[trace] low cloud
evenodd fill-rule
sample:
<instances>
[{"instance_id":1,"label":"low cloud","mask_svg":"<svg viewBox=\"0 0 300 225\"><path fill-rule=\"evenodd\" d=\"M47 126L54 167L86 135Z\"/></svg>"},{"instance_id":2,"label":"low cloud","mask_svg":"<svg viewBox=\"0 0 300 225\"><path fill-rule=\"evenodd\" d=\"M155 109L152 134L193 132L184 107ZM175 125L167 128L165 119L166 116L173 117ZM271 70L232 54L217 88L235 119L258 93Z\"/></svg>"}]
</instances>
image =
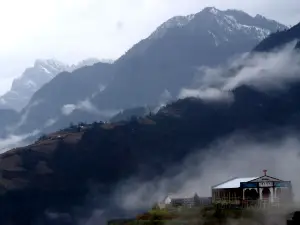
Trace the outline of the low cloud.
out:
<instances>
[{"instance_id":1,"label":"low cloud","mask_svg":"<svg viewBox=\"0 0 300 225\"><path fill-rule=\"evenodd\" d=\"M79 101L76 105L74 104L69 104L65 105L62 107L62 111L63 115L68 115L72 114L75 110L79 110L88 112L93 114L97 114L98 113L98 109L88 100L90 99L85 99L87 100Z\"/></svg>"},{"instance_id":2,"label":"low cloud","mask_svg":"<svg viewBox=\"0 0 300 225\"><path fill-rule=\"evenodd\" d=\"M173 99L172 94L168 91L170 90L165 89L163 93L160 95L159 104L164 104L168 102Z\"/></svg>"},{"instance_id":3,"label":"low cloud","mask_svg":"<svg viewBox=\"0 0 300 225\"><path fill-rule=\"evenodd\" d=\"M30 104L28 106L25 110L25 111L22 115L19 121L15 124L11 126L6 127L6 130L11 133L13 133L19 128L26 124L27 120L28 117L32 109L33 108L41 103L42 101L37 100Z\"/></svg>"},{"instance_id":4,"label":"low cloud","mask_svg":"<svg viewBox=\"0 0 300 225\"><path fill-rule=\"evenodd\" d=\"M98 86L98 90L97 91L93 93L91 97L93 98L105 90L107 86L100 84Z\"/></svg>"},{"instance_id":5,"label":"low cloud","mask_svg":"<svg viewBox=\"0 0 300 225\"><path fill-rule=\"evenodd\" d=\"M158 113L162 108L166 106L166 104L160 104L160 105L156 107L151 111L155 114Z\"/></svg>"},{"instance_id":6,"label":"low cloud","mask_svg":"<svg viewBox=\"0 0 300 225\"><path fill-rule=\"evenodd\" d=\"M53 119L55 118L47 120L44 126L44 128L50 127L56 123L57 121L57 119Z\"/></svg>"},{"instance_id":7,"label":"low cloud","mask_svg":"<svg viewBox=\"0 0 300 225\"><path fill-rule=\"evenodd\" d=\"M96 115L109 118L115 115L122 110L118 109L114 109L100 110L88 99L86 99L86 100L78 102L75 106L75 104L68 104L63 106L61 110L63 115L67 116L71 114L76 110L82 111L90 113L94 115Z\"/></svg>"},{"instance_id":8,"label":"low cloud","mask_svg":"<svg viewBox=\"0 0 300 225\"><path fill-rule=\"evenodd\" d=\"M39 132L37 129L36 131L35 131L31 133L20 135L9 135L8 137L1 139L0 140L0 154L1 154L13 148L20 147L29 144L31 144L27 141L26 140L27 138L32 137L40 133Z\"/></svg>"},{"instance_id":9,"label":"low cloud","mask_svg":"<svg viewBox=\"0 0 300 225\"><path fill-rule=\"evenodd\" d=\"M180 94L179 98L194 97L203 99L205 101L214 102L212 101L232 102L234 99L234 97L232 93L227 91L222 91L216 88L207 88L205 89L196 89L198 90L192 89L183 89Z\"/></svg>"},{"instance_id":10,"label":"low cloud","mask_svg":"<svg viewBox=\"0 0 300 225\"><path fill-rule=\"evenodd\" d=\"M76 108L76 105L72 104L67 104L63 106L61 110L63 115L67 115L66 116L71 114Z\"/></svg>"},{"instance_id":11,"label":"low cloud","mask_svg":"<svg viewBox=\"0 0 300 225\"><path fill-rule=\"evenodd\" d=\"M295 43L291 43L283 48L271 53L258 53L248 58L241 64L242 68L235 76L228 80L224 86L224 90L230 90L242 85L246 84L247 85L253 86L261 90L272 89L279 89L283 88L288 84L295 81L299 81L300 79L299 70L300 72L300 55L298 51L294 51Z\"/></svg>"},{"instance_id":12,"label":"low cloud","mask_svg":"<svg viewBox=\"0 0 300 225\"><path fill-rule=\"evenodd\" d=\"M188 97L198 97L204 100L218 100L223 101L232 100L231 91L240 86L245 85L251 86L261 91L277 90L286 88L289 84L300 80L300 56L299 52L294 50L295 42L293 42L273 52L265 53L257 53L245 55L232 61L225 66L221 67L211 68L203 67L199 69L199 73L197 76L192 88L186 88L182 89L179 95L179 98Z\"/></svg>"},{"instance_id":13,"label":"low cloud","mask_svg":"<svg viewBox=\"0 0 300 225\"><path fill-rule=\"evenodd\" d=\"M293 188L296 200L300 202L300 179L298 175L300 168L300 160L299 156L300 152L300 142L299 135L283 131L285 135L275 139L271 133L260 135L260 139L255 138L249 134L236 134L224 139L216 141L208 149L200 149L188 157L181 165L177 165L169 169L166 174L171 171L180 171L174 176L163 175L147 182L141 182L136 178L132 178L124 182L117 187L114 196L115 201L126 210L135 210L146 209L152 206L154 202L161 200L169 193L191 196L196 193L204 197L211 196L211 186L218 184L234 177L249 177L262 176L262 169L267 169L270 176L277 177L284 180L292 181Z\"/></svg>"}]
</instances>

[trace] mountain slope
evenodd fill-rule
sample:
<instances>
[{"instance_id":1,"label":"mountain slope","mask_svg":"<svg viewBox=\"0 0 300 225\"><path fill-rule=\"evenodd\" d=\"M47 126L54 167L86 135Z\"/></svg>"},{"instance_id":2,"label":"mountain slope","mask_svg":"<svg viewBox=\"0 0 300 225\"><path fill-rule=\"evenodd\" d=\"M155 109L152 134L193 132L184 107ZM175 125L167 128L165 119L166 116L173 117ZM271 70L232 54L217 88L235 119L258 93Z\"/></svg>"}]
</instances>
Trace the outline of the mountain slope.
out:
<instances>
[{"instance_id":1,"label":"mountain slope","mask_svg":"<svg viewBox=\"0 0 300 225\"><path fill-rule=\"evenodd\" d=\"M180 165L186 157L197 149L201 151L220 138L226 137L236 131L247 131L252 137L260 140L264 138L261 134L265 131L273 132L287 127L299 132L300 124L300 81L291 82L286 88L273 91L259 91L253 87L243 85L232 90L234 102L209 102L193 98L179 100L164 107L157 114L120 123L96 123L86 127L77 127L60 132L52 134L45 139L26 147L12 150L0 156L0 224L21 225L28 224L49 225L62 223L76 225L82 221L78 218L89 218L96 208L111 212L114 217L120 209L120 198L115 203L111 197L112 191L128 178L138 177L141 181L159 177L173 165ZM51 89L37 94L35 101L40 95L46 98ZM64 93L57 93L56 98L64 97ZM280 136L281 132L275 132L275 139ZM71 84L73 95L76 89ZM92 74L94 67L88 67ZM114 70L110 73L116 75Z\"/></svg>"},{"instance_id":2,"label":"mountain slope","mask_svg":"<svg viewBox=\"0 0 300 225\"><path fill-rule=\"evenodd\" d=\"M220 11L214 8L206 8L199 13L185 17L176 17L171 19L158 28L152 35L133 46L129 51L114 63L106 66L98 64L76 71L76 76L68 76L64 73L57 76L33 96L29 104L22 113L29 109L31 104L40 103L32 108L28 114L27 121L21 128L21 132L29 132L47 123L48 120L56 120L55 129L65 126L68 119L72 118L74 123L91 119L96 120L109 120L108 112L114 112L147 105L156 106L177 98L181 89L190 85L198 71L198 66L214 66L224 63L231 57L251 50L263 38L272 32L286 28L285 26L260 16L252 17L244 12L235 10ZM67 119L61 112L64 107L75 108ZM88 102L89 109L79 110L83 107L75 107L83 102ZM90 74L88 79L83 80L86 74ZM72 77L72 86L68 79Z\"/></svg>"},{"instance_id":3,"label":"mountain slope","mask_svg":"<svg viewBox=\"0 0 300 225\"><path fill-rule=\"evenodd\" d=\"M107 63L98 63L92 66L83 67L72 72L64 72L60 74L53 79L36 92L34 94L28 105L20 112L20 115L27 114L26 121L16 130L22 133L26 133L38 128L43 129L47 127L48 121L56 121L69 115L68 112L65 112L65 108L71 108L71 110L79 109L90 111L90 107L84 103L88 103L88 99L86 98L98 92L102 92L106 87L112 78L111 73L112 69L112 65ZM66 125L63 121L61 126L56 127L59 129Z\"/></svg>"},{"instance_id":4,"label":"mountain slope","mask_svg":"<svg viewBox=\"0 0 300 225\"><path fill-rule=\"evenodd\" d=\"M12 108L19 111L27 104L35 91L36 91L46 83L50 81L53 78L59 73L67 70L68 69L66 65L58 61L54 60L36 60L33 67L26 69L22 75L18 78L14 79L12 86L10 91L9 91L0 98L1 108Z\"/></svg>"},{"instance_id":5,"label":"mountain slope","mask_svg":"<svg viewBox=\"0 0 300 225\"><path fill-rule=\"evenodd\" d=\"M53 59L43 60L39 59L35 61L34 66L26 69L22 75L18 78L14 79L11 89L7 93L0 97L0 108L11 108L15 110L19 111L25 107L35 92L41 88L45 84L54 78L58 74L62 72L67 71L71 72L82 67L90 66L100 61L97 59L91 58L78 63L79 64L69 66L59 61Z\"/></svg>"},{"instance_id":6,"label":"mountain slope","mask_svg":"<svg viewBox=\"0 0 300 225\"><path fill-rule=\"evenodd\" d=\"M7 127L9 125L13 123L19 119L19 116L17 112L13 110L9 109L0 109L0 126L2 129ZM0 130L0 140L2 135L3 135L2 130Z\"/></svg>"},{"instance_id":7,"label":"mountain slope","mask_svg":"<svg viewBox=\"0 0 300 225\"><path fill-rule=\"evenodd\" d=\"M281 32L277 32L271 35L260 43L254 48L254 51L261 52L265 51L269 51L282 46L290 42L300 39L300 23L291 28Z\"/></svg>"},{"instance_id":8,"label":"mountain slope","mask_svg":"<svg viewBox=\"0 0 300 225\"><path fill-rule=\"evenodd\" d=\"M199 13L185 17L175 17L163 24L148 38L138 43L123 56L115 62L116 71L115 78L107 89L92 102L100 107L113 108L123 108L140 106L146 104L156 105L159 100L161 95L165 90L169 91L172 98L176 98L180 89L190 84L199 66L215 66L224 63L230 58L236 55L249 51L263 39L271 33L286 28L284 25L271 21L260 16L252 17L242 11L232 10L221 11L214 8L206 8Z\"/></svg>"},{"instance_id":9,"label":"mountain slope","mask_svg":"<svg viewBox=\"0 0 300 225\"><path fill-rule=\"evenodd\" d=\"M208 103L195 98L180 100L165 107L155 115L126 122L109 124L95 123L85 130L77 129L56 133L30 146L13 150L0 156L0 224L8 223L13 225L34 224L40 221L39 225L49 224L52 220L45 212L52 211L57 214L66 213L76 223L76 216L88 217L92 209L85 205L87 194L92 186L93 194L102 198L96 202L97 207L108 210L111 206L115 211L119 202L113 203L109 197L115 186L125 179L137 174L142 181L150 179L162 174L169 166L181 164L182 160L196 149L202 149L215 140L238 130L245 130L261 139L261 132L270 131L287 126L291 126L296 130L300 128L300 83L295 83L288 89L277 92L276 95L258 91L246 86L241 86L233 91L235 100L232 104L216 103ZM79 210L79 206L84 206L83 212L79 213L74 208ZM88 201L89 206L94 205Z\"/></svg>"}]
</instances>

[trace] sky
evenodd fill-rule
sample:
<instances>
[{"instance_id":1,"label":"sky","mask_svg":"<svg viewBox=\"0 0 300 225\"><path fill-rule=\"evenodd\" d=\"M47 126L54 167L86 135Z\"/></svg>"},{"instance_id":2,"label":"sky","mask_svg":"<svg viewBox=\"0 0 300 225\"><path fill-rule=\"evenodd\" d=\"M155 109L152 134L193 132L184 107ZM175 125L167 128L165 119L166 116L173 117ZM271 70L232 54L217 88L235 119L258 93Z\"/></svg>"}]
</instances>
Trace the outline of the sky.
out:
<instances>
[{"instance_id":1,"label":"sky","mask_svg":"<svg viewBox=\"0 0 300 225\"><path fill-rule=\"evenodd\" d=\"M293 25L300 21L300 0L254 0L250 1L230 0L25 0L0 0L0 25L1 29L0 46L0 95L10 88L13 78L20 76L24 69L31 66L37 58L53 58L68 63L75 63L85 58L94 57L101 59L116 59L136 43L149 35L162 23L173 16L191 14L201 11L204 7L213 6L219 9L233 8L243 10L252 15L260 14L288 25Z\"/></svg>"}]
</instances>

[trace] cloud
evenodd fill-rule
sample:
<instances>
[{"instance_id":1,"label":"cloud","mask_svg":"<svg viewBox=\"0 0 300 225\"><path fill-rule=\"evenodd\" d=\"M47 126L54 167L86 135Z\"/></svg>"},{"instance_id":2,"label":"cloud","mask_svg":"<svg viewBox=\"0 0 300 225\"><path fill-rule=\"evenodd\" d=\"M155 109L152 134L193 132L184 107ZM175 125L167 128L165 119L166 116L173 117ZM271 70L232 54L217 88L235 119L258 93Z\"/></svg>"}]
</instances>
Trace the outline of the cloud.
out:
<instances>
[{"instance_id":1,"label":"cloud","mask_svg":"<svg viewBox=\"0 0 300 225\"><path fill-rule=\"evenodd\" d=\"M297 173L300 169L300 141L298 133L292 133L290 129L283 130L280 137L273 138L273 133L268 133L260 134L260 139L256 138L248 133L237 133L225 138L215 141L209 148L203 149L199 149L185 159L183 163L170 168L166 173L150 181L144 182L138 180L138 178L133 177L123 182L115 188L114 200L126 210L138 210L150 208L154 202L162 200L167 194L172 193L190 196L197 192L202 197L211 196L211 186L215 185L234 177L249 177L262 176L262 169L267 169L270 176L277 177L284 180L292 180L293 189L295 196L295 200L300 200L300 178ZM179 171L173 176L166 175L174 172Z\"/></svg>"},{"instance_id":2,"label":"cloud","mask_svg":"<svg viewBox=\"0 0 300 225\"><path fill-rule=\"evenodd\" d=\"M76 108L76 105L72 104L67 104L63 106L61 110L63 115L67 115L66 116L71 114Z\"/></svg>"},{"instance_id":3,"label":"cloud","mask_svg":"<svg viewBox=\"0 0 300 225\"><path fill-rule=\"evenodd\" d=\"M159 105L152 110L152 114L153 112L155 114L159 112L159 110L161 110L164 106L165 108L166 104L161 104Z\"/></svg>"},{"instance_id":4,"label":"cloud","mask_svg":"<svg viewBox=\"0 0 300 225\"><path fill-rule=\"evenodd\" d=\"M163 104L171 100L172 98L172 94L168 91L170 90L165 89L163 93L160 95L160 100L158 101L162 104Z\"/></svg>"},{"instance_id":5,"label":"cloud","mask_svg":"<svg viewBox=\"0 0 300 225\"><path fill-rule=\"evenodd\" d=\"M98 111L96 107L87 99L83 101L79 101L76 105L74 104L67 104L62 107L62 111L63 115L69 115L73 113L75 109L76 110L79 110L89 112L93 114L98 114Z\"/></svg>"},{"instance_id":6,"label":"cloud","mask_svg":"<svg viewBox=\"0 0 300 225\"><path fill-rule=\"evenodd\" d=\"M85 58L91 57L116 59L141 39L145 38L161 24L170 18L177 15L186 15L198 12L209 5L222 9L234 8L244 10L254 16L258 13L286 24L296 24L300 19L299 15L300 5L298 0L289 0L288 4L281 0L254 0L250 2L244 2L236 0L228 0L224 1L216 0L190 0L188 5L185 0L131 0L127 1L117 0L45 0L41 1L35 0L28 0L23 2L18 0L1 1L0 14L0 25L2 29L0 63L1 73L12 79L6 81L5 87L1 78L2 93L7 91L13 78L19 75L32 62L38 58L56 58L69 63L74 63ZM152 11L157 12L154 17ZM101 26L101 30L94 29ZM19 18L23 18L21 24ZM18 9L14 6L18 4Z\"/></svg>"},{"instance_id":7,"label":"cloud","mask_svg":"<svg viewBox=\"0 0 300 225\"><path fill-rule=\"evenodd\" d=\"M40 133L38 132L40 131L36 130L31 133L20 135L9 135L8 137L1 139L0 140L0 152L1 154L13 148L20 147L29 144L29 142L25 140L28 139L26 138L32 137Z\"/></svg>"},{"instance_id":8,"label":"cloud","mask_svg":"<svg viewBox=\"0 0 300 225\"><path fill-rule=\"evenodd\" d=\"M76 110L87 112L92 114L109 118L115 115L121 111L120 109L114 109L100 110L94 105L92 103L89 99L85 99L87 100L79 101L76 105L74 104L68 104L63 106L61 110L63 115L67 116L71 114Z\"/></svg>"},{"instance_id":9,"label":"cloud","mask_svg":"<svg viewBox=\"0 0 300 225\"><path fill-rule=\"evenodd\" d=\"M200 98L206 101L212 102L213 101L225 101L232 102L234 98L234 97L231 92L223 91L220 90L216 88L209 88L205 89L199 89L195 90L191 89L183 89L180 94L178 98L195 97Z\"/></svg>"},{"instance_id":10,"label":"cloud","mask_svg":"<svg viewBox=\"0 0 300 225\"><path fill-rule=\"evenodd\" d=\"M233 97L231 91L240 86L245 85L251 86L261 91L278 90L286 88L289 84L300 80L300 56L299 52L294 50L295 42L293 42L273 52L265 53L256 53L245 55L230 62L226 65L222 67L210 68L204 67L200 68L195 80L192 88L186 88L182 89L179 95L179 98L188 97L198 97L204 100L232 101Z\"/></svg>"},{"instance_id":11,"label":"cloud","mask_svg":"<svg viewBox=\"0 0 300 225\"><path fill-rule=\"evenodd\" d=\"M37 106L38 105L42 102L41 100L37 100L30 104L25 108L25 111L21 116L20 120L15 124L11 126L9 126L5 128L8 132L13 133L19 128L24 125L26 124L28 116L33 107Z\"/></svg>"},{"instance_id":12,"label":"cloud","mask_svg":"<svg viewBox=\"0 0 300 225\"><path fill-rule=\"evenodd\" d=\"M99 93L103 92L106 88L108 86L105 86L101 84L99 84L98 89L98 90L93 93L91 97L93 98L99 94ZM110 62L109 62L107 63L112 63Z\"/></svg>"},{"instance_id":13,"label":"cloud","mask_svg":"<svg viewBox=\"0 0 300 225\"><path fill-rule=\"evenodd\" d=\"M77 109L84 111L89 112L93 114L98 114L100 113L98 109L93 105L89 99L86 99L86 100L79 102L78 106L77 104Z\"/></svg>"},{"instance_id":14,"label":"cloud","mask_svg":"<svg viewBox=\"0 0 300 225\"><path fill-rule=\"evenodd\" d=\"M58 120L56 119L51 119L47 120L44 126L44 128L50 127L55 124Z\"/></svg>"},{"instance_id":15,"label":"cloud","mask_svg":"<svg viewBox=\"0 0 300 225\"><path fill-rule=\"evenodd\" d=\"M224 86L224 90L230 90L235 88L244 84L254 86L259 89L263 90L268 89L273 89L284 88L285 85L300 79L300 56L298 51L294 51L295 43L294 41L283 48L271 53L257 53L251 56L241 63L242 68L235 76L228 80Z\"/></svg>"}]
</instances>

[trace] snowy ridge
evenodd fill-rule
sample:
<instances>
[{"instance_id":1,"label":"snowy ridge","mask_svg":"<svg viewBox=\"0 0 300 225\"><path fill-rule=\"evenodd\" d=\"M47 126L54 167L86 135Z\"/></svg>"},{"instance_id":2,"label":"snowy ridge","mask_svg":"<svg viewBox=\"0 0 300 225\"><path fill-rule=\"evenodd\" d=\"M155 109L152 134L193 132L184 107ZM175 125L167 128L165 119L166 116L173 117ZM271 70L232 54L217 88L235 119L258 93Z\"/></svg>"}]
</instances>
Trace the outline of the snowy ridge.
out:
<instances>
[{"instance_id":1,"label":"snowy ridge","mask_svg":"<svg viewBox=\"0 0 300 225\"><path fill-rule=\"evenodd\" d=\"M251 26L239 23L233 16L225 15L220 18L221 17L216 17L216 21L218 22L221 27L222 25L224 29L229 32L241 31L249 35L250 34L255 34L257 39L260 41L267 37L271 32L270 30L255 26Z\"/></svg>"},{"instance_id":2,"label":"snowy ridge","mask_svg":"<svg viewBox=\"0 0 300 225\"><path fill-rule=\"evenodd\" d=\"M161 38L171 29L178 28L195 29L195 23L197 23L196 27L203 32L205 32L202 27L210 27L213 29L206 30L213 38L217 46L219 45L221 39L229 41L228 35L237 34L250 35L256 40L260 41L267 37L271 33L277 30L282 30L287 28L286 26L279 23L273 20L268 19L258 14L254 17L240 10L231 9L223 11L215 8L216 7L206 7L199 13L186 16L177 16L170 19L164 23L159 27L150 35L149 39L154 39ZM218 30L224 32L225 38L222 33L222 35L218 35L211 30Z\"/></svg>"},{"instance_id":3,"label":"snowy ridge","mask_svg":"<svg viewBox=\"0 0 300 225\"><path fill-rule=\"evenodd\" d=\"M177 16L170 19L164 23L159 27L157 29L154 33L151 34L150 38L160 38L164 36L168 29L169 29L177 27L183 27L185 26L194 18L195 14L190 14L192 15L184 16Z\"/></svg>"},{"instance_id":4,"label":"snowy ridge","mask_svg":"<svg viewBox=\"0 0 300 225\"><path fill-rule=\"evenodd\" d=\"M95 58L89 58L80 62L75 65L68 65L59 61L55 59L37 59L32 67L26 69L21 76L13 80L12 86L10 91L0 97L0 108L10 108L14 109L18 111L22 109L29 101L33 94L45 84L47 83L60 73L65 71L70 72L85 66L90 66L101 61Z\"/></svg>"}]
</instances>

